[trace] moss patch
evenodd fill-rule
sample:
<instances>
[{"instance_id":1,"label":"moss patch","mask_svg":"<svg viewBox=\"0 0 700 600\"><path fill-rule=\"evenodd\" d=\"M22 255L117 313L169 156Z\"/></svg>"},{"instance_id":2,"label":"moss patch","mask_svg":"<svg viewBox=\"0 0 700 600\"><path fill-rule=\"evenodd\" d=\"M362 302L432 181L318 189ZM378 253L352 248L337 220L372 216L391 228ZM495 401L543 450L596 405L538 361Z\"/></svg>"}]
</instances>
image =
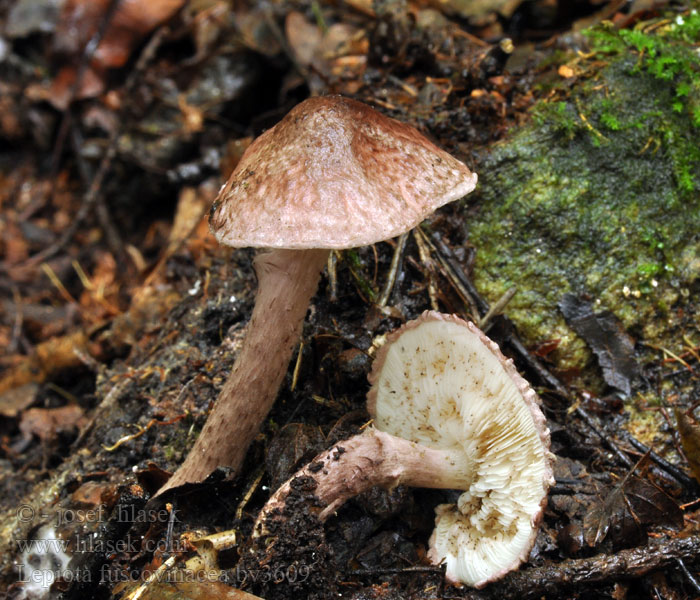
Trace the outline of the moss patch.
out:
<instances>
[{"instance_id":1,"label":"moss patch","mask_svg":"<svg viewBox=\"0 0 700 600\"><path fill-rule=\"evenodd\" d=\"M592 359L584 344L565 324L556 306L564 293L588 294L598 308L612 310L632 334L655 344L665 344L678 307L688 302L700 270L700 117L688 88L700 89L700 58L687 33L700 24L700 16L689 12L680 21L672 20L634 35L604 27L590 34L595 51L580 68L595 75L580 78L562 101L542 103L536 107L532 123L502 144L495 146L479 167L478 210L468 216L469 237L477 249L474 283L493 302L512 284L520 290L507 309L529 344L558 338L562 341L554 357L562 368L582 368ZM604 59L606 66L593 68Z\"/></svg>"}]
</instances>

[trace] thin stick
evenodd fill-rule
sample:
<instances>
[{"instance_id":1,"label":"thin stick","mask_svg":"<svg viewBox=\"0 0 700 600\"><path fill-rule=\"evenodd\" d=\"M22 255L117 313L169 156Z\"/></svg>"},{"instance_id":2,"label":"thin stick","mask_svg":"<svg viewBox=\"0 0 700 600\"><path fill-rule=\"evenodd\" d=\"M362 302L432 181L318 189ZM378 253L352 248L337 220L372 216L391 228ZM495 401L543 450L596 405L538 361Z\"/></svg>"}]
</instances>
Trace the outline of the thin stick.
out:
<instances>
[{"instance_id":1,"label":"thin stick","mask_svg":"<svg viewBox=\"0 0 700 600\"><path fill-rule=\"evenodd\" d=\"M502 581L491 584L489 588L489 595L500 599L515 598L521 599L536 598L549 594L561 596L564 588L568 589L581 586L610 582L621 579L632 579L666 567L678 564L679 559L695 560L700 553L700 536L696 535L684 538L678 538L621 551L616 554L604 554L589 558L567 560L557 564L551 564L508 574Z\"/></svg>"},{"instance_id":2,"label":"thin stick","mask_svg":"<svg viewBox=\"0 0 700 600\"><path fill-rule=\"evenodd\" d=\"M585 410L578 406L575 410L576 415L580 417L586 424L601 440L606 447L614 453L617 457L627 468L631 468L634 466L634 462L625 454L617 446L608 435L604 434L597 426Z\"/></svg>"},{"instance_id":3,"label":"thin stick","mask_svg":"<svg viewBox=\"0 0 700 600\"><path fill-rule=\"evenodd\" d=\"M328 286L329 302L334 303L338 301L337 290L338 283L337 280L337 251L332 250L329 255L327 265L327 270L329 283Z\"/></svg>"},{"instance_id":4,"label":"thin stick","mask_svg":"<svg viewBox=\"0 0 700 600\"><path fill-rule=\"evenodd\" d=\"M647 446L627 433L623 433L622 437L628 442L637 450L641 452L649 452L650 459L680 483L688 490L698 490L698 483L692 478L685 473L678 467L670 463L654 452L650 450Z\"/></svg>"},{"instance_id":5,"label":"thin stick","mask_svg":"<svg viewBox=\"0 0 700 600\"><path fill-rule=\"evenodd\" d=\"M490 306L486 314L478 321L477 326L485 333L490 325L490 321L496 316L500 315L506 306L517 292L517 286L511 286L498 300L497 302Z\"/></svg>"},{"instance_id":6,"label":"thin stick","mask_svg":"<svg viewBox=\"0 0 700 600\"><path fill-rule=\"evenodd\" d=\"M471 281L463 271L456 258L449 247L445 244L438 232L434 232L430 239L425 237L426 242L433 248L448 277L458 293L470 308L472 320L476 320L481 316L488 312L488 304L480 297Z\"/></svg>"},{"instance_id":7,"label":"thin stick","mask_svg":"<svg viewBox=\"0 0 700 600\"><path fill-rule=\"evenodd\" d=\"M388 303L396 282L397 276L401 266L408 237L408 232L399 235L393 255L387 279L377 302L378 307L385 307Z\"/></svg>"},{"instance_id":8,"label":"thin stick","mask_svg":"<svg viewBox=\"0 0 700 600\"><path fill-rule=\"evenodd\" d=\"M420 259L428 274L428 290L431 307L434 311L439 311L437 295L437 291L435 271L435 265L430 253L430 251L425 239L425 235L420 231L420 227L413 230L414 235L414 239L418 248Z\"/></svg>"}]
</instances>

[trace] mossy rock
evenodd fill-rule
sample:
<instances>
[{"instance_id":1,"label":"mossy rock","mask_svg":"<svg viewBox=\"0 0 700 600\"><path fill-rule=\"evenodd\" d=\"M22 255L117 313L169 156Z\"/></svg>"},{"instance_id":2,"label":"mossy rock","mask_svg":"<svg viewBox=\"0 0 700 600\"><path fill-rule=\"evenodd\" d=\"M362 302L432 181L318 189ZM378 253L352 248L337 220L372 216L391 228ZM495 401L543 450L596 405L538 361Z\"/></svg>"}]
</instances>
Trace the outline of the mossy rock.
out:
<instances>
[{"instance_id":1,"label":"mossy rock","mask_svg":"<svg viewBox=\"0 0 700 600\"><path fill-rule=\"evenodd\" d=\"M542 102L535 110L530 124L495 146L478 167L479 185L466 210L470 242L478 249L473 279L479 290L493 303L513 284L519 291L506 310L529 345L557 339L561 342L552 357L561 369L583 370L592 361L587 347L566 324L557 306L566 292L589 296L595 311L611 310L632 335L647 343L677 348L674 325L695 310L692 302L700 270L700 114L697 97L687 91L700 89L700 57L680 26L700 27L700 16L692 12L683 19L629 38L609 27L598 28L591 36L595 54L574 64L580 76L559 102ZM671 73L663 71L672 62ZM595 377L585 385L595 385Z\"/></svg>"}]
</instances>

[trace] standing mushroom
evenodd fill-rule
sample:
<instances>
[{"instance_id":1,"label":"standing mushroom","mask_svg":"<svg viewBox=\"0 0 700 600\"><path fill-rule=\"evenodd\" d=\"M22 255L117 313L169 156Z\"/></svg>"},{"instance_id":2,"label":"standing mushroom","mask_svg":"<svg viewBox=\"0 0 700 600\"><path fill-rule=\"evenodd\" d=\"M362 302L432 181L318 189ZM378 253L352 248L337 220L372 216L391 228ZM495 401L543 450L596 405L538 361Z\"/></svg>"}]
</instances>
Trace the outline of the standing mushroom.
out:
<instances>
[{"instance_id":1,"label":"standing mushroom","mask_svg":"<svg viewBox=\"0 0 700 600\"><path fill-rule=\"evenodd\" d=\"M536 394L499 350L474 324L435 312L428 312L392 333L379 351L370 376L372 386L368 396L368 408L375 425L321 454L295 476L313 477L321 507L319 518L325 520L346 500L376 485L392 488L399 484L433 488L464 490L456 505L444 504L437 507L436 527L430 540L429 558L434 564L445 563L447 580L479 587L504 575L527 559L535 539L550 485L553 481L549 436ZM267 519L280 518L278 510L289 494L294 476L270 498L256 524L256 535L265 534Z\"/></svg>"},{"instance_id":2,"label":"standing mushroom","mask_svg":"<svg viewBox=\"0 0 700 600\"><path fill-rule=\"evenodd\" d=\"M471 192L478 178L466 166L427 140L414 128L380 114L363 103L338 96L310 98L294 108L279 123L256 139L249 147L211 208L210 225L219 242L232 246L267 248L254 259L259 285L254 309L241 352L201 433L185 461L159 493L185 483L203 481L218 465L238 469L249 446L274 402L298 338L310 300L314 294L330 250L361 246L392 238L416 226L437 208Z\"/></svg>"}]
</instances>

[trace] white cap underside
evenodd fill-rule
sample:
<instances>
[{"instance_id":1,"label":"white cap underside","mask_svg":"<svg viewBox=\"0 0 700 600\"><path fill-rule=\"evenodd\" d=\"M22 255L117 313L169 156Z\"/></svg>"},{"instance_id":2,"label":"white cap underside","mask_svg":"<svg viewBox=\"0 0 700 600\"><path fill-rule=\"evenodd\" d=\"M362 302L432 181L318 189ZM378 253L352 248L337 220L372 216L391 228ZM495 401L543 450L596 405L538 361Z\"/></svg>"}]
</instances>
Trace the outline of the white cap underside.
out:
<instances>
[{"instance_id":1,"label":"white cap underside","mask_svg":"<svg viewBox=\"0 0 700 600\"><path fill-rule=\"evenodd\" d=\"M371 406L377 429L432 447L461 453L470 467L471 479L457 507L450 505L439 507L429 557L435 562L445 559L448 579L477 586L516 566L529 551L533 533L533 522L539 514L548 483L548 457L530 406L498 356L468 327L453 320L427 320L406 330L388 346L373 388L377 392Z\"/></svg>"}]
</instances>

